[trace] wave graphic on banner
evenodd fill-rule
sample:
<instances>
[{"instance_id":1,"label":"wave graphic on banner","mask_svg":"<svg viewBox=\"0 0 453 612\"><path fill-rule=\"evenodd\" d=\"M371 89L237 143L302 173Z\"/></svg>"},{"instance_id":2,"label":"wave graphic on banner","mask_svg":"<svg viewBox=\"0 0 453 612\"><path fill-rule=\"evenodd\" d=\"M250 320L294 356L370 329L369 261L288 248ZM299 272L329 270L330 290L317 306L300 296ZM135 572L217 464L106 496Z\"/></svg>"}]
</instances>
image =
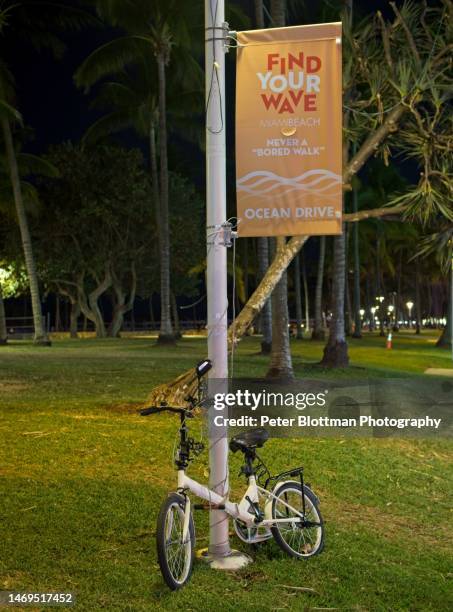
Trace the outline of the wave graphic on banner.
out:
<instances>
[{"instance_id":1,"label":"wave graphic on banner","mask_svg":"<svg viewBox=\"0 0 453 612\"><path fill-rule=\"evenodd\" d=\"M277 197L281 197L291 192L298 191L308 195L317 195L327 199L336 197L342 184L342 176L325 169L313 169L293 178L283 177L269 171L257 171L251 172L237 180L237 191L249 194L241 198L244 200L250 198L257 197L271 200Z\"/></svg>"}]
</instances>

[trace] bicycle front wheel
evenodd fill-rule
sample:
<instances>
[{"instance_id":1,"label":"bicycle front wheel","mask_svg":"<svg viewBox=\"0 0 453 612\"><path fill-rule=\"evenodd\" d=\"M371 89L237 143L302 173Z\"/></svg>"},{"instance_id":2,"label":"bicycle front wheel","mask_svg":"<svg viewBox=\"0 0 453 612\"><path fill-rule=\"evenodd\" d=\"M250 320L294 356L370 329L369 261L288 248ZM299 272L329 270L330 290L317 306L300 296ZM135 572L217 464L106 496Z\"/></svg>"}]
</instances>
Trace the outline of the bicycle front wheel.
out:
<instances>
[{"instance_id":1,"label":"bicycle front wheel","mask_svg":"<svg viewBox=\"0 0 453 612\"><path fill-rule=\"evenodd\" d=\"M174 492L169 494L161 507L157 522L157 532L156 536L158 561L164 579L167 585L173 590L179 589L189 580L193 567L195 544L195 532L192 514L190 515L187 535L184 539L183 530L186 507L185 498Z\"/></svg>"},{"instance_id":2,"label":"bicycle front wheel","mask_svg":"<svg viewBox=\"0 0 453 612\"><path fill-rule=\"evenodd\" d=\"M272 519L280 519L271 528L276 543L289 555L298 558L308 558L321 552L324 545L324 526L317 499L315 495L308 487L304 486L305 516L301 521L302 503L301 485L296 482L289 481L280 486L275 490L272 508Z\"/></svg>"}]
</instances>

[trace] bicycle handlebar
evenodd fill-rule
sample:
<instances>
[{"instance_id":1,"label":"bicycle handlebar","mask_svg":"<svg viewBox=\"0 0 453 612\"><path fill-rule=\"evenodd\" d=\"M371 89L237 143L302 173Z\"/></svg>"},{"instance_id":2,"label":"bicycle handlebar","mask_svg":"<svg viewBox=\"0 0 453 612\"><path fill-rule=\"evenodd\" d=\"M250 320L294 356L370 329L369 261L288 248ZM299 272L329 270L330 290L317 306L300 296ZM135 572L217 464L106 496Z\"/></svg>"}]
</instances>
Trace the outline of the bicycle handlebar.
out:
<instances>
[{"instance_id":1,"label":"bicycle handlebar","mask_svg":"<svg viewBox=\"0 0 453 612\"><path fill-rule=\"evenodd\" d=\"M140 410L140 415L143 416L147 416L153 414L155 414L162 411L156 407L151 407L144 409Z\"/></svg>"},{"instance_id":2,"label":"bicycle handlebar","mask_svg":"<svg viewBox=\"0 0 453 612\"><path fill-rule=\"evenodd\" d=\"M190 411L183 408L172 407L166 406L162 406L160 407L151 407L140 410L140 415L147 416L152 414L156 414L167 411L175 413L180 414L190 415Z\"/></svg>"}]
</instances>

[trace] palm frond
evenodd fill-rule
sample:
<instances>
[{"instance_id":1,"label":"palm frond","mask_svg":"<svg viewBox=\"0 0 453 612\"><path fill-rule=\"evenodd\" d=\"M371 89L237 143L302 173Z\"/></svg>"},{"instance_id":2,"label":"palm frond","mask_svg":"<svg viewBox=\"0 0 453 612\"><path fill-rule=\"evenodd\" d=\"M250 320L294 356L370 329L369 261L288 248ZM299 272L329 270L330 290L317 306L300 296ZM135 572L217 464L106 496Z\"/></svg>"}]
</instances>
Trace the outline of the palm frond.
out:
<instances>
[{"instance_id":1,"label":"palm frond","mask_svg":"<svg viewBox=\"0 0 453 612\"><path fill-rule=\"evenodd\" d=\"M453 226L450 225L445 227L426 236L420 241L420 245L415 257L425 257L432 254L436 254L436 256L441 265L442 271L446 274L453 264Z\"/></svg>"},{"instance_id":2,"label":"palm frond","mask_svg":"<svg viewBox=\"0 0 453 612\"><path fill-rule=\"evenodd\" d=\"M94 51L82 64L75 73L75 81L78 87L85 87L86 92L97 81L110 75L122 72L127 65L137 60L142 53L152 53L151 41L145 37L133 36L125 36L113 40L103 45Z\"/></svg>"},{"instance_id":3,"label":"palm frond","mask_svg":"<svg viewBox=\"0 0 453 612\"><path fill-rule=\"evenodd\" d=\"M65 2L38 0L18 0L3 30L4 36L8 39L20 40L32 45L36 50L48 49L57 57L61 57L66 47L58 33L62 30L72 31L94 26L100 26L101 22L96 16L84 9Z\"/></svg>"},{"instance_id":4,"label":"palm frond","mask_svg":"<svg viewBox=\"0 0 453 612\"><path fill-rule=\"evenodd\" d=\"M145 0L96 0L95 4L99 16L108 23L116 27L124 28L126 31L135 33L144 31L148 24L152 20L153 12L155 2L148 2Z\"/></svg>"},{"instance_id":5,"label":"palm frond","mask_svg":"<svg viewBox=\"0 0 453 612\"><path fill-rule=\"evenodd\" d=\"M89 145L95 144L116 132L119 132L132 126L134 115L131 109L128 110L114 111L102 117L88 128L82 139L82 143Z\"/></svg>"},{"instance_id":6,"label":"palm frond","mask_svg":"<svg viewBox=\"0 0 453 612\"><path fill-rule=\"evenodd\" d=\"M44 35L50 29L75 31L94 26L101 26L102 22L94 15L85 9L63 2L39 0L34 1L26 0L19 0L16 5L16 19L20 21L23 25L31 30L34 30ZM45 46L45 39L42 44Z\"/></svg>"},{"instance_id":7,"label":"palm frond","mask_svg":"<svg viewBox=\"0 0 453 612\"><path fill-rule=\"evenodd\" d=\"M138 93L129 86L122 82L116 81L110 81L112 82L103 83L100 87L96 97L93 103L94 108L108 109L112 107L117 107L122 109L126 109L131 107L138 106L140 99Z\"/></svg>"},{"instance_id":8,"label":"palm frond","mask_svg":"<svg viewBox=\"0 0 453 612\"><path fill-rule=\"evenodd\" d=\"M3 179L0 183L0 212L7 217L16 221L16 212L12 187L10 182ZM21 181L21 187L25 209L29 214L36 216L39 212L41 205L38 192L35 186L26 181Z\"/></svg>"},{"instance_id":9,"label":"palm frond","mask_svg":"<svg viewBox=\"0 0 453 612\"><path fill-rule=\"evenodd\" d=\"M19 153L17 157L20 175L24 177L26 176L35 175L44 176L52 178L56 178L60 175L58 169L49 161L42 157L30 154L23 153Z\"/></svg>"},{"instance_id":10,"label":"palm frond","mask_svg":"<svg viewBox=\"0 0 453 612\"><path fill-rule=\"evenodd\" d=\"M22 116L19 111L9 104L4 100L0 99L0 117L15 121L22 125L23 119L22 121Z\"/></svg>"}]
</instances>

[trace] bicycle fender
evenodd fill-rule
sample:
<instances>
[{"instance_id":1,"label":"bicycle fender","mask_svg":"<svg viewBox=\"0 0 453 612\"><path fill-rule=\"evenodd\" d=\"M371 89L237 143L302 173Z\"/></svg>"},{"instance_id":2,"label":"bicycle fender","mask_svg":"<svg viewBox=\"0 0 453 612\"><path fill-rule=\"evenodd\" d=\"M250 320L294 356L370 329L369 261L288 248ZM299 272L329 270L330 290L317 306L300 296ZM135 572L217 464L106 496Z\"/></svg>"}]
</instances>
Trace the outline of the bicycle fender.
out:
<instances>
[{"instance_id":1,"label":"bicycle fender","mask_svg":"<svg viewBox=\"0 0 453 612\"><path fill-rule=\"evenodd\" d=\"M287 480L278 482L272 491L272 495L276 495L281 487L289 483L297 485L300 487L300 481L294 480ZM269 497L266 502L264 510L265 514L265 518L271 520L272 518L272 509L273 497ZM304 484L304 491L310 491L315 498L318 506L319 506L320 501L318 497L314 491L308 485Z\"/></svg>"}]
</instances>

